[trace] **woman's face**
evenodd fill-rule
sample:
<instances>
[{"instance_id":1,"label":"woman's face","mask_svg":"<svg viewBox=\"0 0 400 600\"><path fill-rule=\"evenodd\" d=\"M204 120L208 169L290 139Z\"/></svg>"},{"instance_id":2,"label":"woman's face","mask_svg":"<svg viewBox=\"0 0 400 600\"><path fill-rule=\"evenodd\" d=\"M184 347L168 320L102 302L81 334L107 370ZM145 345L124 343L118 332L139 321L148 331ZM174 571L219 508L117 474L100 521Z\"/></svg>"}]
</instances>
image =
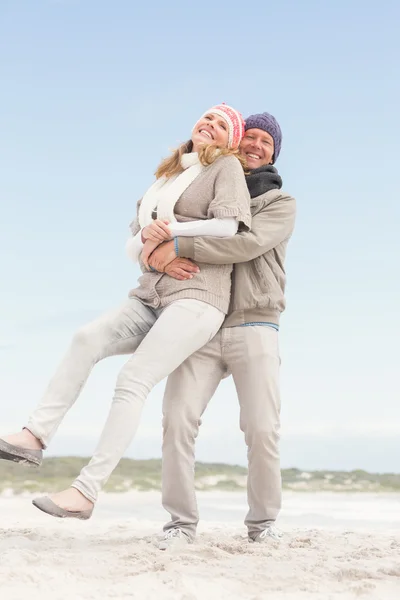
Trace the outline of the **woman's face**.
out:
<instances>
[{"instance_id":1,"label":"woman's face","mask_svg":"<svg viewBox=\"0 0 400 600\"><path fill-rule=\"evenodd\" d=\"M216 114L212 113L208 113L197 122L192 133L193 151L197 152L202 145L213 145L222 148L227 148L229 136L228 129L228 124L223 118Z\"/></svg>"},{"instance_id":2,"label":"woman's face","mask_svg":"<svg viewBox=\"0 0 400 600\"><path fill-rule=\"evenodd\" d=\"M264 131L263 130L254 128L246 131L240 145L240 154L246 159L249 169L251 170L270 164L272 164L274 152L274 141L271 135Z\"/></svg>"}]
</instances>

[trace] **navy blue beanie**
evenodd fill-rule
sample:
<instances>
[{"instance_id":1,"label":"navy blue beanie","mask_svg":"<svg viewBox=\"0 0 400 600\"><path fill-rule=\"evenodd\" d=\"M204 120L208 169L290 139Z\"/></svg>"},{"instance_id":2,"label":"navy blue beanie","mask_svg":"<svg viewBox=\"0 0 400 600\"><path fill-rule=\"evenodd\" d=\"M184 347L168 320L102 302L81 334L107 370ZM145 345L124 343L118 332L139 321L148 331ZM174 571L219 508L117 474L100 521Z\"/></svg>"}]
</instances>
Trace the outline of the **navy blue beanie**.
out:
<instances>
[{"instance_id":1,"label":"navy blue beanie","mask_svg":"<svg viewBox=\"0 0 400 600\"><path fill-rule=\"evenodd\" d=\"M267 112L251 115L245 120L245 130L254 129L260 129L270 134L274 141L274 148L273 163L275 163L281 150L282 138L282 132L278 122L272 115Z\"/></svg>"}]
</instances>

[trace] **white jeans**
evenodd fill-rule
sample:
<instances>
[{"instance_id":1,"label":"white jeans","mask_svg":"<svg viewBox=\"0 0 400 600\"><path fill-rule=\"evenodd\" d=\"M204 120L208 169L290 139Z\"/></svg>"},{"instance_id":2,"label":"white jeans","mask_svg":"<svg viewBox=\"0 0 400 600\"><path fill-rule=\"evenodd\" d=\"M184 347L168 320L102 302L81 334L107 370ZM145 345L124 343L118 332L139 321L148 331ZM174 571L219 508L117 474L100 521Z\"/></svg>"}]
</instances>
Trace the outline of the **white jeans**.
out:
<instances>
[{"instance_id":1,"label":"white jeans","mask_svg":"<svg viewBox=\"0 0 400 600\"><path fill-rule=\"evenodd\" d=\"M134 353L119 373L109 415L93 458L83 469L73 485L92 501L96 501L98 493L109 477L133 439L138 426L143 404L152 388L173 371L188 357L214 337L223 322L224 314L213 306L199 300L187 299L175 301L162 310L154 310L133 297L120 308L104 315L77 332L70 348L49 385L40 403L28 421L27 427L46 447L67 412L75 402L93 367L100 360L108 356Z\"/></svg>"}]
</instances>

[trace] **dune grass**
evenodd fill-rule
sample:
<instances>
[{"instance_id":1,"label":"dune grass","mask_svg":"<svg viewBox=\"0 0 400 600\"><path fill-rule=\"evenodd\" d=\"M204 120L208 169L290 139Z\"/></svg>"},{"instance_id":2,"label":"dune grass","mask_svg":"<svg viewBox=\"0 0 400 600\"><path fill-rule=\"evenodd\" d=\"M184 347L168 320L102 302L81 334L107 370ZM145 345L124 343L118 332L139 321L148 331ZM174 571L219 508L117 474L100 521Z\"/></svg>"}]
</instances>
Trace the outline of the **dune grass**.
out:
<instances>
[{"instance_id":1,"label":"dune grass","mask_svg":"<svg viewBox=\"0 0 400 600\"><path fill-rule=\"evenodd\" d=\"M282 470L283 489L302 491L400 492L400 474L379 474L358 470L349 472L341 471L313 471L305 472L295 468ZM88 461L86 457L52 457L44 459L41 469L31 468L0 460L0 493L10 489L17 494L25 492L39 493L56 491L67 488ZM138 460L123 458L104 489L110 492L122 492L134 489L144 491L161 489L161 474L162 464L160 459ZM246 489L247 469L241 466L213 463L200 463L196 464L195 476L196 488L200 490L226 490L233 491Z\"/></svg>"}]
</instances>

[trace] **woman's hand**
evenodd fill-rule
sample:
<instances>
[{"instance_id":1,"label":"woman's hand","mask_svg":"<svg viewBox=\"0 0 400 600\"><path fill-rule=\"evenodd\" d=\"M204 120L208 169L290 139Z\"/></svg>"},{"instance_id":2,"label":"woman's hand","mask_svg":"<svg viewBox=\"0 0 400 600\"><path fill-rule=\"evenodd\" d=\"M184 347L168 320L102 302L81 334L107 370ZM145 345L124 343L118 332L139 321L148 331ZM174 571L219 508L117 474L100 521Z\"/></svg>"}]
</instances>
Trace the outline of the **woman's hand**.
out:
<instances>
[{"instance_id":1,"label":"woman's hand","mask_svg":"<svg viewBox=\"0 0 400 600\"><path fill-rule=\"evenodd\" d=\"M144 243L144 244L141 255L141 259L144 265L147 270L150 270L149 265L149 258L152 253L162 242L160 241L153 241L149 239Z\"/></svg>"},{"instance_id":2,"label":"woman's hand","mask_svg":"<svg viewBox=\"0 0 400 600\"><path fill-rule=\"evenodd\" d=\"M157 219L149 225L143 228L141 235L143 243L147 241L158 242L157 245L161 243L172 239L172 233L168 226L169 221L162 221Z\"/></svg>"}]
</instances>

